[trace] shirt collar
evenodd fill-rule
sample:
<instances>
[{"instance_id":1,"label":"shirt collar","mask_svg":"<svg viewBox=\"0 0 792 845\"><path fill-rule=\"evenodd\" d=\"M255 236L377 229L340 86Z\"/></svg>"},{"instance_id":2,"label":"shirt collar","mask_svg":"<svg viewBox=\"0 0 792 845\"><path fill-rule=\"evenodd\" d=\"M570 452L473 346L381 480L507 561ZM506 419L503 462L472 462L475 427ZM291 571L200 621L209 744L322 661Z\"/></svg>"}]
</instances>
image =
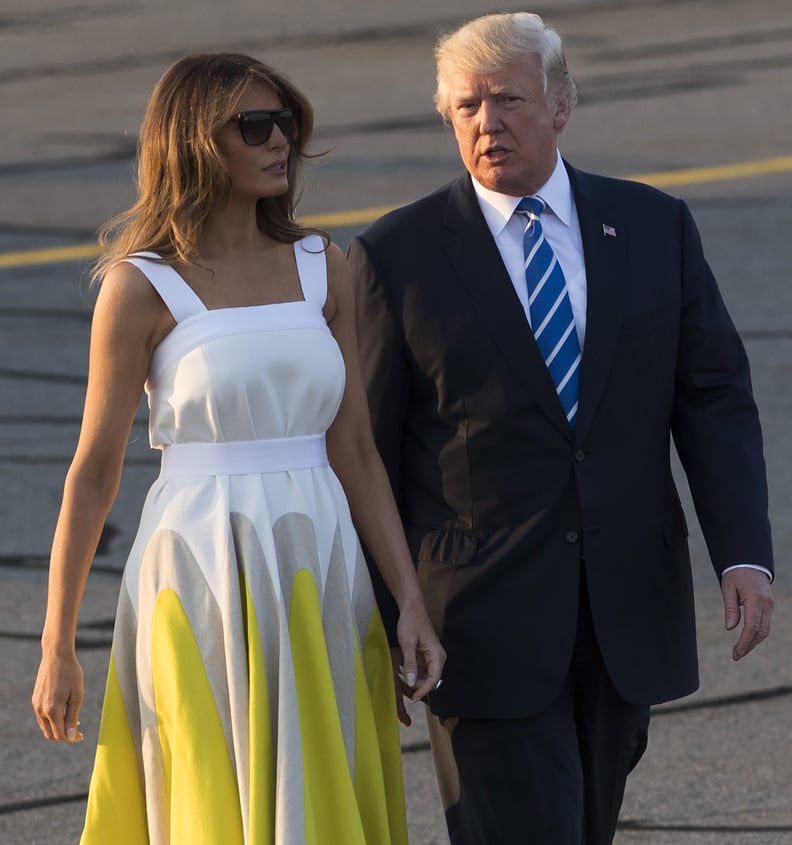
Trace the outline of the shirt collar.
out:
<instances>
[{"instance_id":1,"label":"shirt collar","mask_svg":"<svg viewBox=\"0 0 792 845\"><path fill-rule=\"evenodd\" d=\"M567 226L571 226L573 217L573 198L568 173L558 152L556 164L550 177L535 195L540 197L551 211ZM486 188L472 178L473 187L486 222L494 237L499 236L513 215L517 206L522 198L498 193Z\"/></svg>"}]
</instances>

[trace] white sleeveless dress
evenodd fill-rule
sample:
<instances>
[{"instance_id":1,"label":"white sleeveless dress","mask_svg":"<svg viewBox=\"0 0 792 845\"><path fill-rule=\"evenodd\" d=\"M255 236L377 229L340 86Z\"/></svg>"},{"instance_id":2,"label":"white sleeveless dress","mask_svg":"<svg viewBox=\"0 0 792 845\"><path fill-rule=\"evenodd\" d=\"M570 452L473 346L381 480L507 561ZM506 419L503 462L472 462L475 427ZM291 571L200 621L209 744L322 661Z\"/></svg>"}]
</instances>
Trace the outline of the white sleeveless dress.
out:
<instances>
[{"instance_id":1,"label":"white sleeveless dress","mask_svg":"<svg viewBox=\"0 0 792 845\"><path fill-rule=\"evenodd\" d=\"M127 259L148 277L177 322L154 352L147 381L151 446L163 451L161 473L148 494L122 582L98 747L82 841L85 845L307 845L404 845L407 841L399 742L388 647L343 489L327 462L324 437L339 407L345 384L344 360L322 314L328 288L322 241L314 235L293 245L305 301L209 311L175 270L144 255Z\"/></svg>"}]
</instances>

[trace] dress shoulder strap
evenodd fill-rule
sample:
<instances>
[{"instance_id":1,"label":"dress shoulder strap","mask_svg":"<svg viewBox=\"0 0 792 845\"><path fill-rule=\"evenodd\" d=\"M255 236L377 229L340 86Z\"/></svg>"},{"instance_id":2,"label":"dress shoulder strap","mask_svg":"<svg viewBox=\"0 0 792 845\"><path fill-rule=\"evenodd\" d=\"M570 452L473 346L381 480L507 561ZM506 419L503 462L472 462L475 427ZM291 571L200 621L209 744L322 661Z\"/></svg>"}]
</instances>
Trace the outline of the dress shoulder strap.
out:
<instances>
[{"instance_id":1,"label":"dress shoulder strap","mask_svg":"<svg viewBox=\"0 0 792 845\"><path fill-rule=\"evenodd\" d=\"M205 305L186 281L174 268L158 260L159 256L152 252L141 252L127 257L122 260L135 266L143 273L160 296L176 322L178 323L196 314L207 311Z\"/></svg>"},{"instance_id":2,"label":"dress shoulder strap","mask_svg":"<svg viewBox=\"0 0 792 845\"><path fill-rule=\"evenodd\" d=\"M310 235L294 243L294 250L300 282L305 300L324 307L327 297L327 270L325 246L322 238L317 235Z\"/></svg>"}]
</instances>

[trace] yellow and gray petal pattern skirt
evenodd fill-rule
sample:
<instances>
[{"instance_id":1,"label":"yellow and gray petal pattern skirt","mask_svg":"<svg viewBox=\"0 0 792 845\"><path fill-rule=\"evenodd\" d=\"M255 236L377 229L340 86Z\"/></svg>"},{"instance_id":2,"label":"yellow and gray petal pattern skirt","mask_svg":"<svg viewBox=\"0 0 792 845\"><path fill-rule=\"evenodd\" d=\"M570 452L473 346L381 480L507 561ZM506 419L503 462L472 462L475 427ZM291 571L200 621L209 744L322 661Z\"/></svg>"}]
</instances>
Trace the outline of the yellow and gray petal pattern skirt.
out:
<instances>
[{"instance_id":1,"label":"yellow and gray petal pattern skirt","mask_svg":"<svg viewBox=\"0 0 792 845\"><path fill-rule=\"evenodd\" d=\"M122 583L105 699L82 845L406 845L407 838L399 741L389 650L343 492L329 466L288 472L254 475L160 478L149 493Z\"/></svg>"}]
</instances>

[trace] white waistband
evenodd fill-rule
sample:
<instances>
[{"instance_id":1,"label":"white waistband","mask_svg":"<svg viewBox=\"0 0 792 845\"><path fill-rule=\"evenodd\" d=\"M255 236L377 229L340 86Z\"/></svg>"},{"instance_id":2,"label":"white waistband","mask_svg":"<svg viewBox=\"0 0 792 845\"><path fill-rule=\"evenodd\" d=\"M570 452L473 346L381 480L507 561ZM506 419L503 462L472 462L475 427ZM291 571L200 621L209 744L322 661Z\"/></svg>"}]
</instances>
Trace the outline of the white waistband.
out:
<instances>
[{"instance_id":1,"label":"white waistband","mask_svg":"<svg viewBox=\"0 0 792 845\"><path fill-rule=\"evenodd\" d=\"M327 466L328 461L324 434L283 438L215 443L193 443L169 445L162 448L160 477L220 475L242 475L295 470Z\"/></svg>"}]
</instances>

